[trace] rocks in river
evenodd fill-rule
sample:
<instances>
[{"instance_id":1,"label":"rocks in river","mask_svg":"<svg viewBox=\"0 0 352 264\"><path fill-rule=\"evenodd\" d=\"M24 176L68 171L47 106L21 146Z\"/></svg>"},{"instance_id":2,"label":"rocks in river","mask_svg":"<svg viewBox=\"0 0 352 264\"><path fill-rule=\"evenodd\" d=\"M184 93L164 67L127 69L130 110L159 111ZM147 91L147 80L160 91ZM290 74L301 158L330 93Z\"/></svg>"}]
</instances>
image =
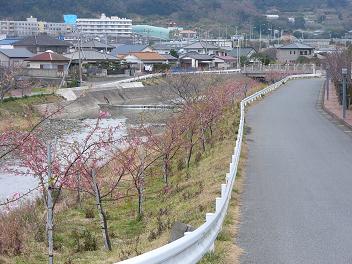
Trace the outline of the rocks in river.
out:
<instances>
[{"instance_id":1,"label":"rocks in river","mask_svg":"<svg viewBox=\"0 0 352 264\"><path fill-rule=\"evenodd\" d=\"M46 140L54 139L55 137L59 138L63 136L80 130L82 126L82 121L75 119L51 119L53 120L48 120L42 124L41 128L38 133L39 133L39 136Z\"/></svg>"}]
</instances>

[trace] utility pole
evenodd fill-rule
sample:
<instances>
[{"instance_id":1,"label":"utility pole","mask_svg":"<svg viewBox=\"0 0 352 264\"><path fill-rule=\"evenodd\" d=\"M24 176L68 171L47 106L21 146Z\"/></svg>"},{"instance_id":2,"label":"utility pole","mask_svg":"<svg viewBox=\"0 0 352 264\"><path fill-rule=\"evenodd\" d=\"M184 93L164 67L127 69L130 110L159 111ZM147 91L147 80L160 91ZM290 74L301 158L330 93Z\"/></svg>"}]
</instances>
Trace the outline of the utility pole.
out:
<instances>
[{"instance_id":1,"label":"utility pole","mask_svg":"<svg viewBox=\"0 0 352 264\"><path fill-rule=\"evenodd\" d=\"M347 77L348 69L346 68L342 68L342 73L343 81L342 86L343 92L343 96L342 101L343 99L342 105L342 109L343 119L347 118L346 117L347 101Z\"/></svg>"},{"instance_id":2,"label":"utility pole","mask_svg":"<svg viewBox=\"0 0 352 264\"><path fill-rule=\"evenodd\" d=\"M259 53L261 51L262 45L262 25L260 25L260 30L259 43L260 41L259 46Z\"/></svg>"},{"instance_id":3,"label":"utility pole","mask_svg":"<svg viewBox=\"0 0 352 264\"><path fill-rule=\"evenodd\" d=\"M82 79L82 65L81 54L82 38L81 31L79 34L79 43L78 47L79 51L78 50L79 54L78 53L79 57L79 73L80 85L78 86L81 86L83 80Z\"/></svg>"}]
</instances>

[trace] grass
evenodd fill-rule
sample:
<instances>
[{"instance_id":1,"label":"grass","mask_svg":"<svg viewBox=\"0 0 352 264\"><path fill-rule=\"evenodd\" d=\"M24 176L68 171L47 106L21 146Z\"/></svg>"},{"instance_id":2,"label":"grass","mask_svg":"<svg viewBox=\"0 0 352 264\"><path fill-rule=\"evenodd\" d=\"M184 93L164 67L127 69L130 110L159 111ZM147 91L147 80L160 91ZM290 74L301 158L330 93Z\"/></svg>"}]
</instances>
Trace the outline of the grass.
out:
<instances>
[{"instance_id":1,"label":"grass","mask_svg":"<svg viewBox=\"0 0 352 264\"><path fill-rule=\"evenodd\" d=\"M38 119L40 115L37 111L34 106L41 104L56 102L60 100L60 98L54 95L37 95L35 96L19 98L8 98L1 102L0 103L0 131L6 128L11 127L18 129L27 129L34 122Z\"/></svg>"},{"instance_id":2,"label":"grass","mask_svg":"<svg viewBox=\"0 0 352 264\"><path fill-rule=\"evenodd\" d=\"M94 197L84 196L84 208L80 209L75 206L73 194L63 194L68 196L57 208L58 212L55 216L55 258L58 263L111 263L134 256L166 244L169 238L172 225L175 221L180 221L197 227L204 223L205 213L215 211L215 199L220 193L220 184L224 182L234 146L235 131L238 124L238 111L234 114L229 112L219 125L210 149L210 142L207 151L203 153L200 162L193 161L189 170L185 169L177 170L177 163L183 156L178 156L172 165L171 190L167 193L162 192L163 183L161 177L152 175L161 175L159 166L152 169L148 172L145 205L144 209L145 213L143 220L137 220L137 199L126 199L115 202L105 202L104 207L108 216L109 231L113 249L111 253L104 250L99 225L99 217L94 209L94 218L85 218L85 208L95 208ZM46 263L46 242L38 242L33 235L29 234L26 242L28 250L22 255L11 258L3 258L3 263L22 263L35 264ZM77 238L74 234L88 232L97 243L97 251L77 251ZM223 240L227 242L229 238L227 234L222 234ZM196 152L200 151L200 146L196 146ZM213 260L215 256L206 257ZM81 238L79 243L83 243Z\"/></svg>"},{"instance_id":3,"label":"grass","mask_svg":"<svg viewBox=\"0 0 352 264\"><path fill-rule=\"evenodd\" d=\"M239 168L236 178L236 182L233 190L227 214L225 218L222 230L219 234L215 243L215 248L214 252L209 253L205 255L200 264L235 264L240 263L239 259L242 253L242 249L237 246L236 242L236 238L237 234L240 215L240 196L243 190L243 178L247 157L247 148L245 144L243 144Z\"/></svg>"}]
</instances>

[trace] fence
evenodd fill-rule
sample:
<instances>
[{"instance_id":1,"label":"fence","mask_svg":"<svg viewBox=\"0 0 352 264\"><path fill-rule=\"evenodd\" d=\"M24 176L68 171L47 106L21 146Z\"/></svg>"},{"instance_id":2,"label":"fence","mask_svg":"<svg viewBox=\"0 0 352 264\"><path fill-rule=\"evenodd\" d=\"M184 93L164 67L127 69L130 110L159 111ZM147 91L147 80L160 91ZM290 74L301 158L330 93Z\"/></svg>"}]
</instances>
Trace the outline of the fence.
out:
<instances>
[{"instance_id":1,"label":"fence","mask_svg":"<svg viewBox=\"0 0 352 264\"><path fill-rule=\"evenodd\" d=\"M141 255L118 263L119 264L158 264L162 263L169 264L174 263L191 264L196 263L208 252L214 250L214 243L218 234L221 230L222 226L227 210L236 178L240 156L244 131L245 115L245 106L260 98L264 95L278 88L289 80L303 78L319 77L321 74L303 74L289 76L280 81L269 86L262 90L257 92L241 101L240 106L241 115L237 138L234 151L230 165L229 172L226 176L225 183L221 185L221 196L217 198L215 202L216 208L214 213L207 213L205 219L205 223L192 232L186 232L185 236L171 243Z\"/></svg>"}]
</instances>

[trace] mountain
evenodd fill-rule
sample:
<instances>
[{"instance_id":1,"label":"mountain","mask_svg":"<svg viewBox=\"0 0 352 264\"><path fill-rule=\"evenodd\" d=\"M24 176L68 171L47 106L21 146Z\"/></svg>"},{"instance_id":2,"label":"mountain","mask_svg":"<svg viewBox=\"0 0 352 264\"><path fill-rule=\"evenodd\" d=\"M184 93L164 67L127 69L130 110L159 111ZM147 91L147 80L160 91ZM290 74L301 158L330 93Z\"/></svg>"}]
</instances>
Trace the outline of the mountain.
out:
<instances>
[{"instance_id":1,"label":"mountain","mask_svg":"<svg viewBox=\"0 0 352 264\"><path fill-rule=\"evenodd\" d=\"M107 16L116 15L122 17L131 17L137 22L164 21L172 21L196 24L200 25L209 24L226 24L232 26L240 24L252 23L261 18L261 15L267 11L284 12L300 12L315 11L319 9L344 10L350 1L348 0L312 0L308 1L304 0L198 0L108 0L101 1L93 0L13 0L9 1L1 0L0 17L12 19L23 19L31 15L43 20L53 21L62 21L62 14L72 13L76 14L80 17L88 17L97 16L105 12Z\"/></svg>"}]
</instances>

